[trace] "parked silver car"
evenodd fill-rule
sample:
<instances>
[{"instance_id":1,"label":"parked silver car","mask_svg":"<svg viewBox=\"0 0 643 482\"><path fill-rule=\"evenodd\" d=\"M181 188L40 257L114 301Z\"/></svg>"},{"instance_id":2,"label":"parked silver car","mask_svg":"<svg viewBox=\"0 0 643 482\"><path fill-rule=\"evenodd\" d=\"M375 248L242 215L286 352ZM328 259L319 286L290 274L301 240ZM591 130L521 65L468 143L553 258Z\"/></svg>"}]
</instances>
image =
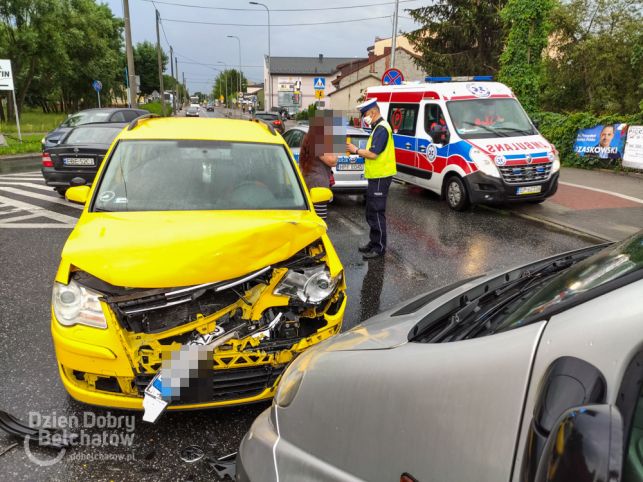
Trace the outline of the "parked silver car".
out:
<instances>
[{"instance_id":1,"label":"parked silver car","mask_svg":"<svg viewBox=\"0 0 643 482\"><path fill-rule=\"evenodd\" d=\"M332 170L335 183L331 188L334 192L339 193L365 194L368 183L364 176L364 158L354 155L343 155L338 157L338 164ZM305 136L310 126L301 124L287 130L283 135L284 139L291 149L296 160L298 161L300 149ZM351 127L347 127L347 141L351 142L360 148L364 149L368 140L369 133L361 129Z\"/></svg>"},{"instance_id":2,"label":"parked silver car","mask_svg":"<svg viewBox=\"0 0 643 482\"><path fill-rule=\"evenodd\" d=\"M591 247L545 259L505 273L469 279L417 297L311 349L295 360L284 374L272 406L259 416L242 442L237 460L239 481L361 480L374 481L643 481L643 232L621 243Z\"/></svg>"}]
</instances>

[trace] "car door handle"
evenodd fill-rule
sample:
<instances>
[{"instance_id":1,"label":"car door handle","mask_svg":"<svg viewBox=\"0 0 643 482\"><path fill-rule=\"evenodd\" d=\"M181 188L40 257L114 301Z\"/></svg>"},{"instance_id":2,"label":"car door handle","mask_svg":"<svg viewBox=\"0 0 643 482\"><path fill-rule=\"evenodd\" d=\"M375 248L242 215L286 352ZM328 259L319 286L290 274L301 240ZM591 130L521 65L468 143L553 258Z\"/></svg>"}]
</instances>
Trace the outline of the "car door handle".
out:
<instances>
[{"instance_id":1,"label":"car door handle","mask_svg":"<svg viewBox=\"0 0 643 482\"><path fill-rule=\"evenodd\" d=\"M406 148L409 149L411 148L411 143L409 142L408 141L405 145Z\"/></svg>"},{"instance_id":2,"label":"car door handle","mask_svg":"<svg viewBox=\"0 0 643 482\"><path fill-rule=\"evenodd\" d=\"M426 151L426 147L428 146L420 146L419 148L420 152L424 152Z\"/></svg>"}]
</instances>

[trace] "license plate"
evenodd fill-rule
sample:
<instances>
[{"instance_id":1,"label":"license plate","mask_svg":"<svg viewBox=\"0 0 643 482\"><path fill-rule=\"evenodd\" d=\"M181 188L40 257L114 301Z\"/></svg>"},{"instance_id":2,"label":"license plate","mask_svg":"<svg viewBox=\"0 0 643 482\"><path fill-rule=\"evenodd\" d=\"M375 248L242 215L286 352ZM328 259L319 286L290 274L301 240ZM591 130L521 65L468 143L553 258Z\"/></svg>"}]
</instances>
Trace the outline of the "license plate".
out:
<instances>
[{"instance_id":1,"label":"license plate","mask_svg":"<svg viewBox=\"0 0 643 482\"><path fill-rule=\"evenodd\" d=\"M336 170L339 171L363 171L365 165L361 164L339 164L339 162L336 166Z\"/></svg>"},{"instance_id":2,"label":"license plate","mask_svg":"<svg viewBox=\"0 0 643 482\"><path fill-rule=\"evenodd\" d=\"M93 158L63 158L63 164L67 166L94 166L95 162Z\"/></svg>"},{"instance_id":3,"label":"license plate","mask_svg":"<svg viewBox=\"0 0 643 482\"><path fill-rule=\"evenodd\" d=\"M542 185L537 185L535 186L530 186L518 187L516 191L516 195L535 194L540 193L542 189Z\"/></svg>"}]
</instances>

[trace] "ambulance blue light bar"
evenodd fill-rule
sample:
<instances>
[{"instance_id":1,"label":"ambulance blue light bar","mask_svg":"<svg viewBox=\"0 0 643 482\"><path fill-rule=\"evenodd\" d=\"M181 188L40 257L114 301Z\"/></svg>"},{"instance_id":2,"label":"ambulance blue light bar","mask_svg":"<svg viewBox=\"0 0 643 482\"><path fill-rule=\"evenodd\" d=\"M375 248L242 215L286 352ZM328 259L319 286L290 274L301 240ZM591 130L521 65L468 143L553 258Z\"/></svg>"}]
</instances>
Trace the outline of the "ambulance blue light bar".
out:
<instances>
[{"instance_id":1,"label":"ambulance blue light bar","mask_svg":"<svg viewBox=\"0 0 643 482\"><path fill-rule=\"evenodd\" d=\"M441 77L437 77L427 76L425 79L426 82L432 83L451 82L474 81L493 81L493 76L488 76L480 75L478 76L467 76L453 77L449 76Z\"/></svg>"}]
</instances>

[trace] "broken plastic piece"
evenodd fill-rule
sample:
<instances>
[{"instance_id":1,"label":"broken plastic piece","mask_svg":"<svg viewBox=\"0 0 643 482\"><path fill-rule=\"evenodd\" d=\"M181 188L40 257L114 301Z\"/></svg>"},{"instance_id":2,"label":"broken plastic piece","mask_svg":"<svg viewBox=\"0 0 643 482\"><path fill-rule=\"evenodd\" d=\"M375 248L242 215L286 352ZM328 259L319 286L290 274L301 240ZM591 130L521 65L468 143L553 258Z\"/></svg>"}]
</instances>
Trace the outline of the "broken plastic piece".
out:
<instances>
[{"instance_id":1,"label":"broken plastic piece","mask_svg":"<svg viewBox=\"0 0 643 482\"><path fill-rule=\"evenodd\" d=\"M32 427L24 423L15 417L4 411L0 410L0 429L10 435L24 439L29 437L29 439L38 441L39 446L46 447L59 448L68 447L70 443L64 432L44 428ZM40 440L42 436L46 442ZM59 436L53 437L54 434Z\"/></svg>"},{"instance_id":2,"label":"broken plastic piece","mask_svg":"<svg viewBox=\"0 0 643 482\"><path fill-rule=\"evenodd\" d=\"M200 447L195 445L191 445L181 450L180 456L181 460L187 463L194 463L202 459L205 454L204 450Z\"/></svg>"},{"instance_id":3,"label":"broken plastic piece","mask_svg":"<svg viewBox=\"0 0 643 482\"><path fill-rule=\"evenodd\" d=\"M206 462L214 472L216 472L217 476L223 479L227 477L231 480L235 480L236 474L236 457L238 452L231 453L233 454L226 455L217 459L210 457L206 457Z\"/></svg>"}]
</instances>

